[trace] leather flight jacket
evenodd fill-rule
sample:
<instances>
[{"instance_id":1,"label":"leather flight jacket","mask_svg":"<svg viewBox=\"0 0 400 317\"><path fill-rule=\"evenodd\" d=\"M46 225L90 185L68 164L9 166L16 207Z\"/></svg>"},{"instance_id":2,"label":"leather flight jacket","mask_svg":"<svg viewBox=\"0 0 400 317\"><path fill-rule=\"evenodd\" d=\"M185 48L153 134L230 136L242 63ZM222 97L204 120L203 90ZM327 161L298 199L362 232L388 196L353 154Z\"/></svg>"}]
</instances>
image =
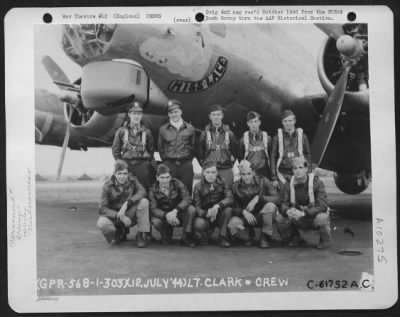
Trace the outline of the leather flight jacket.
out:
<instances>
[{"instance_id":1,"label":"leather flight jacket","mask_svg":"<svg viewBox=\"0 0 400 317\"><path fill-rule=\"evenodd\" d=\"M126 183L122 185L117 183L115 176L113 175L110 180L103 185L100 203L99 206L99 214L113 219L115 218L117 213L125 202L128 201L128 207L130 207L138 202L146 196L146 192L144 188L137 179L136 177L130 177Z\"/></svg>"},{"instance_id":2,"label":"leather flight jacket","mask_svg":"<svg viewBox=\"0 0 400 317\"><path fill-rule=\"evenodd\" d=\"M191 196L183 183L176 178L172 178L170 182L169 191L168 197L161 191L159 182L157 180L151 188L149 192L150 210L152 215L156 217L161 219L165 216L166 212L170 212L171 210L176 209L180 212L185 212L187 208L192 202Z\"/></svg>"},{"instance_id":3,"label":"leather flight jacket","mask_svg":"<svg viewBox=\"0 0 400 317\"><path fill-rule=\"evenodd\" d=\"M192 125L184 121L182 125L178 130L169 122L161 126L159 133L158 146L159 153L162 160L181 161L188 160L192 160L194 156L195 146L195 131Z\"/></svg>"},{"instance_id":4,"label":"leather flight jacket","mask_svg":"<svg viewBox=\"0 0 400 317\"><path fill-rule=\"evenodd\" d=\"M201 181L195 185L193 195L193 202L197 212L199 216L204 216L207 210L217 204L220 206L220 210L233 204L233 198L232 193L227 184L218 176L216 182L213 184L208 183L204 178L203 175Z\"/></svg>"}]
</instances>

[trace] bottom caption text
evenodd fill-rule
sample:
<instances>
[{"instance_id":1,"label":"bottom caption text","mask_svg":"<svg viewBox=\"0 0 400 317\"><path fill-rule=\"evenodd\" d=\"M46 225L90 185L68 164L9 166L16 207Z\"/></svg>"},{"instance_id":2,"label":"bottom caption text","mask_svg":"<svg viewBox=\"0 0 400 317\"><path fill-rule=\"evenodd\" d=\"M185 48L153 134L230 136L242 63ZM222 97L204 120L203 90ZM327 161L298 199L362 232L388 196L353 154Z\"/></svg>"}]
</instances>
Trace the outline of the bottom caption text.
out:
<instances>
[{"instance_id":1,"label":"bottom caption text","mask_svg":"<svg viewBox=\"0 0 400 317\"><path fill-rule=\"evenodd\" d=\"M270 288L277 288L286 287L290 284L288 278L268 277L254 277L250 278L228 277L178 277L156 278L146 278L139 277L135 278L95 278L61 279L39 278L37 282L37 290L60 289L87 289L91 288L114 289L159 289L200 288L238 288L247 287Z\"/></svg>"}]
</instances>

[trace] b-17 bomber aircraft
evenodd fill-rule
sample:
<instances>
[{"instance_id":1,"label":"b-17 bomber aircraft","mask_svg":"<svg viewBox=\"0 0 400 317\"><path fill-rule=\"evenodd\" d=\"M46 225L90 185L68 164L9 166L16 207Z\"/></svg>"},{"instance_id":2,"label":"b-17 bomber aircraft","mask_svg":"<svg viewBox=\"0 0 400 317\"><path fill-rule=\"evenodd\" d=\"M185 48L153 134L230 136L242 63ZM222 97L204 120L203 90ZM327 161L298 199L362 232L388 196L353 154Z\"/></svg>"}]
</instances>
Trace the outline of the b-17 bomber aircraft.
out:
<instances>
[{"instance_id":1,"label":"b-17 bomber aircraft","mask_svg":"<svg viewBox=\"0 0 400 317\"><path fill-rule=\"evenodd\" d=\"M59 170L60 174L66 148L85 150L90 147L106 147L111 146L115 132L123 122L127 105L135 99L144 104L144 124L148 126L156 139L160 125L167 121L166 105L169 99L177 99L183 102L183 117L201 132L207 122L209 105L220 104L225 108L225 120L239 139L246 129L246 113L251 110L259 112L262 116L262 129L273 136L280 125L280 115L283 109L291 109L296 115L298 124L310 138L313 162L316 166L333 171L336 185L345 193L358 194L367 188L371 177L371 158L369 104L368 33L367 24L323 24L309 25L310 29L317 27L328 35L324 41L316 61L296 37L294 26L281 24L193 24L177 25L155 24L77 24L63 26L61 44L66 56L82 67L82 76L72 83L52 58L46 55L42 61L53 82L60 88L60 95L39 89L35 90L35 143L62 147Z\"/></svg>"}]
</instances>

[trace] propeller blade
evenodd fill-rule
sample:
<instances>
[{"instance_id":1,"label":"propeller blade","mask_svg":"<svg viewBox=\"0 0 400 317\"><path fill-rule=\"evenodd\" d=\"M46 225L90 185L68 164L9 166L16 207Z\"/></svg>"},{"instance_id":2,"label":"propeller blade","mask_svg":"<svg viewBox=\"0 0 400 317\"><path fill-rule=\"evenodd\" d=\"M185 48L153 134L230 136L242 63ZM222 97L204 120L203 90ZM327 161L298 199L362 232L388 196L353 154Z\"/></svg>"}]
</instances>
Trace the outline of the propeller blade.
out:
<instances>
[{"instance_id":1,"label":"propeller blade","mask_svg":"<svg viewBox=\"0 0 400 317\"><path fill-rule=\"evenodd\" d=\"M344 31L341 25L339 24L322 24L316 23L315 26L316 26L326 34L330 37L331 37L337 40L340 36L344 34Z\"/></svg>"},{"instance_id":2,"label":"propeller blade","mask_svg":"<svg viewBox=\"0 0 400 317\"><path fill-rule=\"evenodd\" d=\"M47 72L51 78L54 83L62 90L64 90L71 86L71 83L69 79L63 71L55 61L49 56L45 56L42 60L42 64L43 64Z\"/></svg>"},{"instance_id":3,"label":"propeller blade","mask_svg":"<svg viewBox=\"0 0 400 317\"><path fill-rule=\"evenodd\" d=\"M71 120L73 110L70 106L67 125L66 127L66 131L62 147L59 163L57 171L57 180L60 180L62 170L64 162L66 150L67 146L68 146L70 134Z\"/></svg>"},{"instance_id":4,"label":"propeller blade","mask_svg":"<svg viewBox=\"0 0 400 317\"><path fill-rule=\"evenodd\" d=\"M36 126L35 129L35 141L36 143L40 143L43 139L43 134Z\"/></svg>"},{"instance_id":5,"label":"propeller blade","mask_svg":"<svg viewBox=\"0 0 400 317\"><path fill-rule=\"evenodd\" d=\"M336 125L337 120L340 113L346 88L348 75L351 65L345 65L341 76L335 85L334 89L329 97L327 102L323 113L318 123L318 124L311 148L311 155L314 162L318 166L322 159L334 129Z\"/></svg>"}]
</instances>

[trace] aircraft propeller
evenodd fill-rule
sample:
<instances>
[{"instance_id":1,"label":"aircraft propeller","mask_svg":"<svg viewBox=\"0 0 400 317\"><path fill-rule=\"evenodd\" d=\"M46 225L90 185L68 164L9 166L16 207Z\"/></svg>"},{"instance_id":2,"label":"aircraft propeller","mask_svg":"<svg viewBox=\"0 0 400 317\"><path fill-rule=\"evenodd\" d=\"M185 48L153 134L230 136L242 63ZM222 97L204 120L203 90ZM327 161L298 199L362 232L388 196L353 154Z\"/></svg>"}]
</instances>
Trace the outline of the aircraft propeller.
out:
<instances>
[{"instance_id":1,"label":"aircraft propeller","mask_svg":"<svg viewBox=\"0 0 400 317\"><path fill-rule=\"evenodd\" d=\"M342 107L347 85L349 72L352 66L356 65L362 56L366 54L367 46L367 42L360 41L360 40L345 33L341 25L333 24L317 24L316 26L326 33L327 35L336 39L336 47L341 56L342 66L340 78L337 81L333 90L329 96L322 115L318 123L312 145L311 146L311 153L313 160L318 166L320 163L326 150L335 127Z\"/></svg>"},{"instance_id":2,"label":"aircraft propeller","mask_svg":"<svg viewBox=\"0 0 400 317\"><path fill-rule=\"evenodd\" d=\"M59 89L63 90L67 90L77 92L77 86L72 84L61 68L55 62L51 57L45 56L42 60L42 64L43 64L47 72L53 81ZM67 106L68 117L67 122L65 136L63 141L61 153L59 162L57 170L57 180L61 179L60 178L64 162L66 150L69 142L71 124L72 112L73 114L74 105L79 99L75 97L70 94L65 94L59 98L60 100L66 102Z\"/></svg>"},{"instance_id":3,"label":"aircraft propeller","mask_svg":"<svg viewBox=\"0 0 400 317\"><path fill-rule=\"evenodd\" d=\"M331 37L337 40L340 36L344 34L344 31L341 25L339 24L320 24L316 23L315 25L330 37Z\"/></svg>"}]
</instances>

